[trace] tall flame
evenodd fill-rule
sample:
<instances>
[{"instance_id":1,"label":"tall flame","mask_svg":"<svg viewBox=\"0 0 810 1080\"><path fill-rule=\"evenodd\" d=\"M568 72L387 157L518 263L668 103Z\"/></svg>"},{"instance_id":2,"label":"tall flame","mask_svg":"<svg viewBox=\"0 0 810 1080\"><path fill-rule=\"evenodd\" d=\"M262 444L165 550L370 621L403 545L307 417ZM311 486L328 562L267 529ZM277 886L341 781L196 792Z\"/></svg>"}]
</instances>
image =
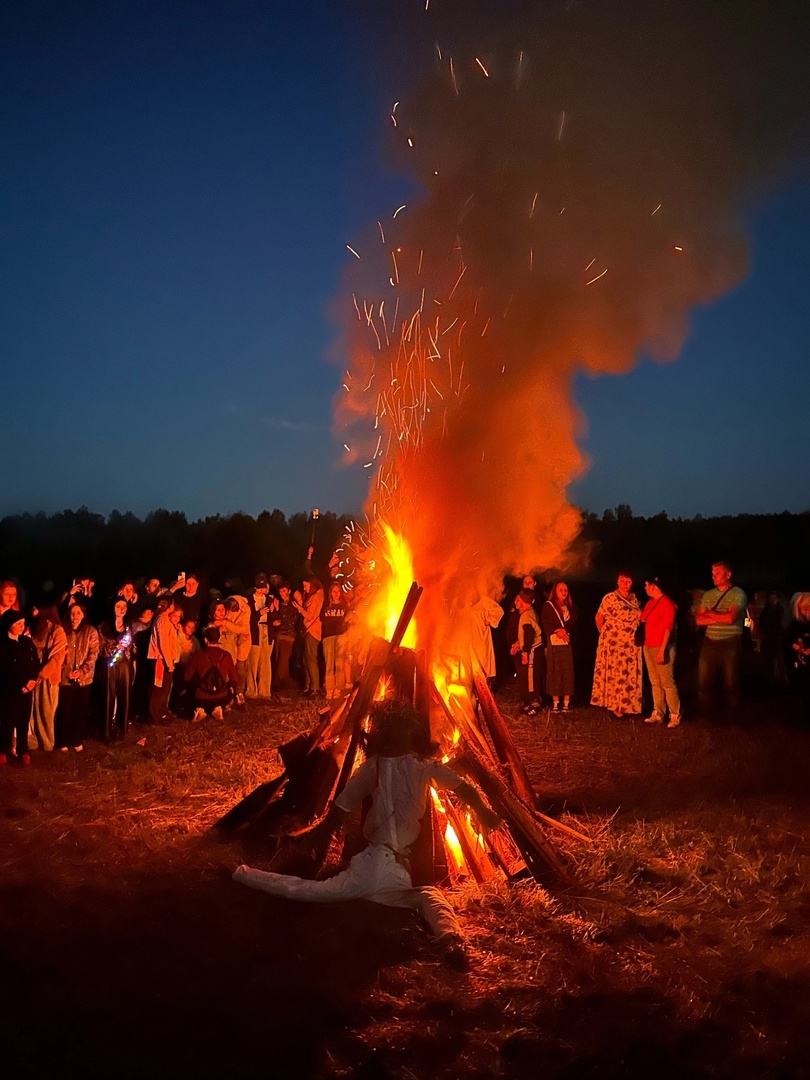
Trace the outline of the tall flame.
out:
<instances>
[{"instance_id":1,"label":"tall flame","mask_svg":"<svg viewBox=\"0 0 810 1080\"><path fill-rule=\"evenodd\" d=\"M378 585L369 603L366 624L371 632L391 640L414 577L413 561L408 543L402 535L396 532L386 522L380 522L380 539L375 547L384 565L375 565L374 569ZM401 644L411 648L416 645L416 621L412 619Z\"/></svg>"}]
</instances>

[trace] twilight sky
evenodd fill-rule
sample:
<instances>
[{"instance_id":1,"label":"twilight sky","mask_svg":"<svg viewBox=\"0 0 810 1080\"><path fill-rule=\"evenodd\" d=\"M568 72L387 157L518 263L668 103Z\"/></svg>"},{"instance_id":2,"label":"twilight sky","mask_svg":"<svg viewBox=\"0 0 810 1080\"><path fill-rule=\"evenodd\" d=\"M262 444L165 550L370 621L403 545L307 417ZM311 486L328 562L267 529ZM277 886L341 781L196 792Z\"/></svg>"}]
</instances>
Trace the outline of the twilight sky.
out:
<instances>
[{"instance_id":1,"label":"twilight sky","mask_svg":"<svg viewBox=\"0 0 810 1080\"><path fill-rule=\"evenodd\" d=\"M388 167L384 145L388 114L400 88L385 55L384 19L365 27L354 3L318 0L293 5L254 0L116 0L7 0L0 32L0 235L0 349L7 407L0 435L0 514L87 506L96 511L182 509L190 516L266 509L358 511L366 491L367 473L339 467L342 440L331 434L331 400L341 384L340 368L331 363L343 308L339 280L348 252L370 225L414 197L413 181ZM575 393L585 419L581 443L592 461L589 473L572 488L572 499L596 512L624 501L643 514L682 515L810 509L807 443L810 190L795 178L745 210L751 237L751 275L737 290L693 316L691 336L679 360L666 366L642 361L630 375L579 379Z\"/></svg>"}]
</instances>

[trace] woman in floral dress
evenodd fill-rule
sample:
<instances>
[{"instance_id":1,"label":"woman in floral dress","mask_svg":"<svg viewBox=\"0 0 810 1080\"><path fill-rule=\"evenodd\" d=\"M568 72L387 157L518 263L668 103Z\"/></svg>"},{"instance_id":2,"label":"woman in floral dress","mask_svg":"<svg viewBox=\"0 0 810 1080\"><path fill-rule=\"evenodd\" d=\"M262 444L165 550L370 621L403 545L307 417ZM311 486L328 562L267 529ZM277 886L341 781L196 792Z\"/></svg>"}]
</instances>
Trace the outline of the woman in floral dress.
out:
<instances>
[{"instance_id":1,"label":"woman in floral dress","mask_svg":"<svg viewBox=\"0 0 810 1080\"><path fill-rule=\"evenodd\" d=\"M621 570L617 579L617 589L604 597L595 618L600 637L597 650L591 704L608 709L617 717L627 714L639 714L641 709L642 651L634 642L634 634L640 618L640 604L632 591L632 576Z\"/></svg>"}]
</instances>

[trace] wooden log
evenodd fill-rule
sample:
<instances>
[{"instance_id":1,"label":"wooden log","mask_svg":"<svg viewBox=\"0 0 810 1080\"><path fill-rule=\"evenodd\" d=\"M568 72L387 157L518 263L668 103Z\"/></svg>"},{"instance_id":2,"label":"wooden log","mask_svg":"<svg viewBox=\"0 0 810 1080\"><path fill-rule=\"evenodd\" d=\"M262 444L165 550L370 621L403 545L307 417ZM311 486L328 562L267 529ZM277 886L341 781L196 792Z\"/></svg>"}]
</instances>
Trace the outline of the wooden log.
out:
<instances>
[{"instance_id":1,"label":"wooden log","mask_svg":"<svg viewBox=\"0 0 810 1080\"><path fill-rule=\"evenodd\" d=\"M530 871L536 880L546 883L549 877L567 885L573 884L569 872L558 853L545 837L532 809L521 801L495 772L490 769L482 757L469 742L462 747L464 760L493 810L502 817L512 832Z\"/></svg>"},{"instance_id":2,"label":"wooden log","mask_svg":"<svg viewBox=\"0 0 810 1080\"><path fill-rule=\"evenodd\" d=\"M508 771L514 792L530 807L537 808L537 799L508 727L481 670L474 673L473 679L476 695L498 758Z\"/></svg>"}]
</instances>

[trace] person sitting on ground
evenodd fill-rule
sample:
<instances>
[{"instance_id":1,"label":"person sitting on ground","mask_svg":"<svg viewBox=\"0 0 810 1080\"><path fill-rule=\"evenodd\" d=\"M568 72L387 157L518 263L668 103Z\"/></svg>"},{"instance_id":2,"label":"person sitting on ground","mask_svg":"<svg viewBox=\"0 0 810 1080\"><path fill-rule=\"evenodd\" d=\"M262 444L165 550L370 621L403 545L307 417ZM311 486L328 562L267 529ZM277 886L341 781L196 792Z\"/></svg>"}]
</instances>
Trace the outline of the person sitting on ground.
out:
<instances>
[{"instance_id":1,"label":"person sitting on ground","mask_svg":"<svg viewBox=\"0 0 810 1080\"><path fill-rule=\"evenodd\" d=\"M314 846L330 835L370 797L371 805L362 829L368 846L352 859L346 870L326 880L310 880L239 866L233 876L236 881L261 891L292 899L324 903L363 898L387 906L407 908L418 912L444 949L448 960L461 965L465 962L464 942L461 928L452 907L440 889L433 887L413 887L408 858L426 815L429 788L449 790L474 811L483 828L496 828L500 820L484 803L476 789L432 756L436 747L429 744L424 721L407 700L389 700L373 707L366 742L366 759L347 784L322 822L306 835Z\"/></svg>"},{"instance_id":2,"label":"person sitting on ground","mask_svg":"<svg viewBox=\"0 0 810 1080\"><path fill-rule=\"evenodd\" d=\"M186 684L193 688L194 704L193 722L199 722L209 715L218 720L224 719L224 711L236 692L237 672L231 656L219 646L220 632L217 626L208 626L204 631L205 648L194 653L185 669L184 677Z\"/></svg>"},{"instance_id":3,"label":"person sitting on ground","mask_svg":"<svg viewBox=\"0 0 810 1080\"><path fill-rule=\"evenodd\" d=\"M541 696L544 677L544 659L542 631L533 606L534 596L532 590L524 589L515 598L514 605L518 614L518 623L515 640L510 647L514 662L523 704L522 713L534 717L542 708Z\"/></svg>"},{"instance_id":4,"label":"person sitting on ground","mask_svg":"<svg viewBox=\"0 0 810 1080\"><path fill-rule=\"evenodd\" d=\"M29 723L32 705L32 692L36 686L40 668L40 664L36 648L26 632L26 620L22 612L9 608L0 615L0 767L6 766L13 757L12 744L16 735L16 758L22 766L29 766L31 762L28 746Z\"/></svg>"}]
</instances>

